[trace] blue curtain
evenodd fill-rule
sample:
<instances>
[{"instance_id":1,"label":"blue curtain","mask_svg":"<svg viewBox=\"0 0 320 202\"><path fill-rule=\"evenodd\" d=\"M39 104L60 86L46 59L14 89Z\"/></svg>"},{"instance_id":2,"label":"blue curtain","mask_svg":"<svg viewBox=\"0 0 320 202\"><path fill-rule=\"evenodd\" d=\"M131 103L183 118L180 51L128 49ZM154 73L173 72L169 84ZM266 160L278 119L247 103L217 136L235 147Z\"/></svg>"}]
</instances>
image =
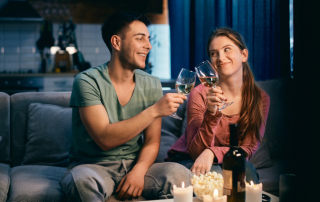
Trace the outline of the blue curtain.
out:
<instances>
[{"instance_id":1,"label":"blue curtain","mask_svg":"<svg viewBox=\"0 0 320 202\"><path fill-rule=\"evenodd\" d=\"M206 46L210 33L218 27L230 27L239 32L245 38L249 51L249 63L254 74L256 80L263 80L277 78L281 78L280 57L280 37L279 0L186 0L168 0L170 29L171 37L171 76L173 79L177 77L181 68L194 70L194 66L203 61L209 59L206 53Z\"/></svg>"}]
</instances>

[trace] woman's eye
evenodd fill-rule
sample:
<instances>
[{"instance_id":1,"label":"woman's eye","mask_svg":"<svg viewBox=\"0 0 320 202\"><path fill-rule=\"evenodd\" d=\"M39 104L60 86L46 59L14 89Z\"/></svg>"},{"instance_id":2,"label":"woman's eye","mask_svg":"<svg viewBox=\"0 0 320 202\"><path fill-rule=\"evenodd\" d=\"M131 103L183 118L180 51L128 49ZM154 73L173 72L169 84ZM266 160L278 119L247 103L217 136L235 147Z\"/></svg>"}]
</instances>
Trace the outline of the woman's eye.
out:
<instances>
[{"instance_id":1,"label":"woman's eye","mask_svg":"<svg viewBox=\"0 0 320 202\"><path fill-rule=\"evenodd\" d=\"M211 52L211 56L215 56L216 54L213 52Z\"/></svg>"},{"instance_id":2,"label":"woman's eye","mask_svg":"<svg viewBox=\"0 0 320 202\"><path fill-rule=\"evenodd\" d=\"M225 48L225 52L231 49L229 48Z\"/></svg>"}]
</instances>

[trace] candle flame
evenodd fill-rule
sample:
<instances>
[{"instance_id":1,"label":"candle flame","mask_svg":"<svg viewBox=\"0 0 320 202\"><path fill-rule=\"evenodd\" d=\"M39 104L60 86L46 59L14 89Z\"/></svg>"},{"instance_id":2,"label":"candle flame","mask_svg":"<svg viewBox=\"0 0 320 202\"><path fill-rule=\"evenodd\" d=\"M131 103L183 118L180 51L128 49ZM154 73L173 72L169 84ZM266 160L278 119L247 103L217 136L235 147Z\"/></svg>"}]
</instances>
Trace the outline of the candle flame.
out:
<instances>
[{"instance_id":1,"label":"candle flame","mask_svg":"<svg viewBox=\"0 0 320 202\"><path fill-rule=\"evenodd\" d=\"M182 188L184 188L184 182L182 182Z\"/></svg>"},{"instance_id":2,"label":"candle flame","mask_svg":"<svg viewBox=\"0 0 320 202\"><path fill-rule=\"evenodd\" d=\"M218 190L216 188L214 191L214 195L213 196L214 198L218 197Z\"/></svg>"},{"instance_id":3,"label":"candle flame","mask_svg":"<svg viewBox=\"0 0 320 202\"><path fill-rule=\"evenodd\" d=\"M250 185L253 186L254 185L252 180L251 182L250 180Z\"/></svg>"}]
</instances>

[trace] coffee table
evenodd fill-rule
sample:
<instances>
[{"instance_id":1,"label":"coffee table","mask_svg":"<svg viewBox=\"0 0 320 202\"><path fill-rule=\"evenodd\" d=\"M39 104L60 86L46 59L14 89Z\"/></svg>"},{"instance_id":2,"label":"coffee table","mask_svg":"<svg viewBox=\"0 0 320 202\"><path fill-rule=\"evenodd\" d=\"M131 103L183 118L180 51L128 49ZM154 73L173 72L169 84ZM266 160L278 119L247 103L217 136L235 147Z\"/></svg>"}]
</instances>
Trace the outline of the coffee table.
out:
<instances>
[{"instance_id":1,"label":"coffee table","mask_svg":"<svg viewBox=\"0 0 320 202\"><path fill-rule=\"evenodd\" d=\"M275 196L264 191L262 191L262 193L267 195L270 196L271 200L270 202L279 202L279 197ZM163 200L158 200L144 201L145 202L173 202L173 199L161 199ZM202 202L201 200L195 197L194 196L193 202Z\"/></svg>"}]
</instances>

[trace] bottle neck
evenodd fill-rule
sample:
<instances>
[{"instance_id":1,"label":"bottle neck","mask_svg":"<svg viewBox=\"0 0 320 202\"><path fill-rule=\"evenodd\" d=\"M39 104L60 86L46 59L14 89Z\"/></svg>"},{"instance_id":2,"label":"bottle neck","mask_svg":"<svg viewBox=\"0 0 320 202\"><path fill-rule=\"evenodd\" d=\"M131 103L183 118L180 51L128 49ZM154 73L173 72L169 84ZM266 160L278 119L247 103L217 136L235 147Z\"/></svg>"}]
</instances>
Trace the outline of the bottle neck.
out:
<instances>
[{"instance_id":1,"label":"bottle neck","mask_svg":"<svg viewBox=\"0 0 320 202\"><path fill-rule=\"evenodd\" d=\"M238 128L238 124L230 124L230 146L235 147L239 147L238 136L239 133Z\"/></svg>"}]
</instances>

